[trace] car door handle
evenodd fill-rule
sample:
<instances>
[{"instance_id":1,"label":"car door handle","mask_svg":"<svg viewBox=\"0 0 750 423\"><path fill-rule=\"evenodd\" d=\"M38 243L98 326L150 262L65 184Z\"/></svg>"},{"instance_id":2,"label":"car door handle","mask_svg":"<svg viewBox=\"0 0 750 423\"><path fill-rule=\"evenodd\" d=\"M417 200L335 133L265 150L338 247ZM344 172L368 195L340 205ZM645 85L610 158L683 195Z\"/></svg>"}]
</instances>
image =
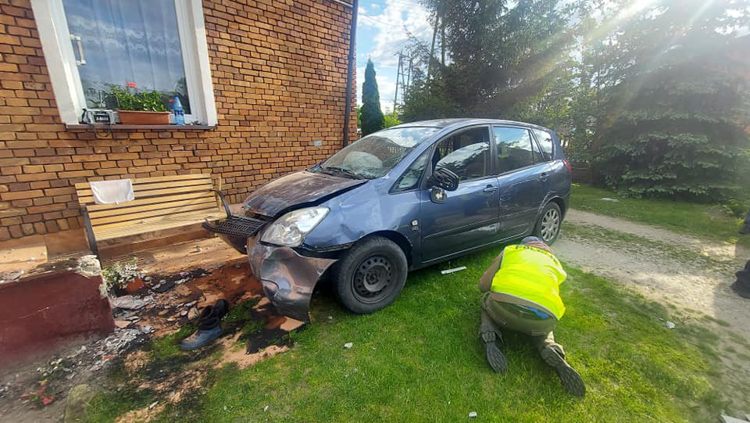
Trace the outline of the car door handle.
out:
<instances>
[{"instance_id":1,"label":"car door handle","mask_svg":"<svg viewBox=\"0 0 750 423\"><path fill-rule=\"evenodd\" d=\"M497 187L491 185L487 185L483 190L484 193L492 193L496 191L497 191Z\"/></svg>"},{"instance_id":2,"label":"car door handle","mask_svg":"<svg viewBox=\"0 0 750 423\"><path fill-rule=\"evenodd\" d=\"M549 179L549 174L547 172L543 172L542 174L541 172L540 179L543 181L545 181Z\"/></svg>"}]
</instances>

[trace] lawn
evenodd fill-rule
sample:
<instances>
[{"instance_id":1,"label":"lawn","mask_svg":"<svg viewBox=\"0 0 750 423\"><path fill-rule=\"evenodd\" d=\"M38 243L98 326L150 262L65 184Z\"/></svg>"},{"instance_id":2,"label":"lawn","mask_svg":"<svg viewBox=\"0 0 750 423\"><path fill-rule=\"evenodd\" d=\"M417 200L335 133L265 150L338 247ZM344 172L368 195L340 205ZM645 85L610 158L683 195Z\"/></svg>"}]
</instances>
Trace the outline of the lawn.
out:
<instances>
[{"instance_id":1,"label":"lawn","mask_svg":"<svg viewBox=\"0 0 750 423\"><path fill-rule=\"evenodd\" d=\"M571 204L572 208L655 225L677 232L714 240L735 243L739 240L740 244L750 247L750 236L739 237L738 232L741 226L741 220L730 215L722 206L681 202L666 200L622 198L610 191L583 185L574 184ZM618 202L601 200L607 198L617 199Z\"/></svg>"},{"instance_id":2,"label":"lawn","mask_svg":"<svg viewBox=\"0 0 750 423\"><path fill-rule=\"evenodd\" d=\"M719 391L718 352L713 349L717 337L701 327L680 324L675 330L668 330L661 319L669 319L666 309L617 287L613 283L572 268L562 290L568 310L555 335L566 348L571 364L580 371L589 388L585 399L575 399L564 392L552 369L544 365L525 337L508 333L504 349L509 361L509 373L503 376L493 373L485 363L483 349L478 340L479 298L476 282L498 250L473 255L411 274L404 292L393 305L373 315L356 316L342 310L325 292L315 297L313 305L314 324L294 335L295 349L240 371L232 364L210 371L203 393L166 409L157 419L163 421L228 421L320 422L439 421L452 422L467 419L470 411L478 412L477 421L544 421L567 422L594 421L710 421L725 407ZM116 415L159 399L133 386L123 386L120 391L101 394L93 404L90 421L111 421ZM439 269L466 265L469 270L441 276ZM355 345L349 350L342 346L350 341Z\"/></svg>"}]
</instances>

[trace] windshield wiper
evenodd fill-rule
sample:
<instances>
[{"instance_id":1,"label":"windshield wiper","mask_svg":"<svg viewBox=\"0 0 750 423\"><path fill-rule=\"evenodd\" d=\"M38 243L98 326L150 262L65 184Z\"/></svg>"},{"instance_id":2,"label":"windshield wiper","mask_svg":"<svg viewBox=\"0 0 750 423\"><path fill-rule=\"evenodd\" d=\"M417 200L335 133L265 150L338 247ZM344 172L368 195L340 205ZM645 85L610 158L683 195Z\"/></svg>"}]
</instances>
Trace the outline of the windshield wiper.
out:
<instances>
[{"instance_id":1,"label":"windshield wiper","mask_svg":"<svg viewBox=\"0 0 750 423\"><path fill-rule=\"evenodd\" d=\"M364 179L364 176L358 174L348 169L343 168L341 167L330 166L321 168L322 171L329 171L334 174L345 175L353 179Z\"/></svg>"}]
</instances>

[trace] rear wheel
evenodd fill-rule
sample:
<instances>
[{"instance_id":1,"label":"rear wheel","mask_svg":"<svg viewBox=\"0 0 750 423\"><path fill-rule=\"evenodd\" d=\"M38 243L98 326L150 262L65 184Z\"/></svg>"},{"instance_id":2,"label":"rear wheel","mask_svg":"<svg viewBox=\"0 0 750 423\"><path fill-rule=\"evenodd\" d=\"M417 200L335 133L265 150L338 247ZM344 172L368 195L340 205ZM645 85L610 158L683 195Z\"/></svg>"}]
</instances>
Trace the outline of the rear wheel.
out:
<instances>
[{"instance_id":1,"label":"rear wheel","mask_svg":"<svg viewBox=\"0 0 750 423\"><path fill-rule=\"evenodd\" d=\"M358 314L365 314L372 313L381 309L392 303L402 290L405 283L408 271L408 264L404 253L398 245L388 239L379 237L373 237L354 246L334 268L333 277L337 298L342 305L351 311Z\"/></svg>"},{"instance_id":2,"label":"rear wheel","mask_svg":"<svg viewBox=\"0 0 750 423\"><path fill-rule=\"evenodd\" d=\"M554 202L550 202L544 209L537 223L534 233L535 236L541 238L546 244L550 245L555 242L559 235L560 229L562 222L562 215L559 206Z\"/></svg>"}]
</instances>

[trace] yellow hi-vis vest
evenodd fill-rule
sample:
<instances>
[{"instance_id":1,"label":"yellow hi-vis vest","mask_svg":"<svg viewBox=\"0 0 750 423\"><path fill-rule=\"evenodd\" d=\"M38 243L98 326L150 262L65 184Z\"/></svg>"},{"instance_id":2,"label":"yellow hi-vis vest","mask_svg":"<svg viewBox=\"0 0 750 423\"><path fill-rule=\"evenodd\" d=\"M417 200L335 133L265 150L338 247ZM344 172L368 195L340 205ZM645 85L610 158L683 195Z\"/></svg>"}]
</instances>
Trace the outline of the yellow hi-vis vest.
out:
<instances>
[{"instance_id":1,"label":"yellow hi-vis vest","mask_svg":"<svg viewBox=\"0 0 750 423\"><path fill-rule=\"evenodd\" d=\"M565 308L559 293L559 285L563 283L567 275L558 259L553 254L541 249L523 245L513 245L505 248L500 268L493 278L491 290L493 292L514 296L542 306L553 313L558 320L564 315Z\"/></svg>"}]
</instances>

